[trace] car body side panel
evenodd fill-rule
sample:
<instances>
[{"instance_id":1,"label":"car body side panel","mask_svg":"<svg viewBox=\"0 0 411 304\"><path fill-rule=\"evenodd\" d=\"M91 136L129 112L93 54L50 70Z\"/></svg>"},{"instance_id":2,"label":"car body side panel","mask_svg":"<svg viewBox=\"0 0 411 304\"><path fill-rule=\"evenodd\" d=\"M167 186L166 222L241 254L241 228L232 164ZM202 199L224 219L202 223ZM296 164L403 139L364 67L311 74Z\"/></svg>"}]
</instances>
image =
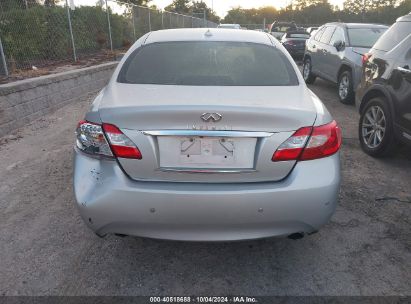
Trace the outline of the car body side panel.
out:
<instances>
[{"instance_id":1,"label":"car body side panel","mask_svg":"<svg viewBox=\"0 0 411 304\"><path fill-rule=\"evenodd\" d=\"M363 97L370 96L374 96L378 92L384 96L390 107L396 129L397 138L406 142L411 142L411 114L411 75L406 73L402 73L398 69L398 67L402 68L411 67L411 58L406 57L410 48L411 34L406 41L390 51L386 52L373 49L370 52L372 55L364 68L362 80L356 96L356 104L361 110L366 99Z\"/></svg>"}]
</instances>

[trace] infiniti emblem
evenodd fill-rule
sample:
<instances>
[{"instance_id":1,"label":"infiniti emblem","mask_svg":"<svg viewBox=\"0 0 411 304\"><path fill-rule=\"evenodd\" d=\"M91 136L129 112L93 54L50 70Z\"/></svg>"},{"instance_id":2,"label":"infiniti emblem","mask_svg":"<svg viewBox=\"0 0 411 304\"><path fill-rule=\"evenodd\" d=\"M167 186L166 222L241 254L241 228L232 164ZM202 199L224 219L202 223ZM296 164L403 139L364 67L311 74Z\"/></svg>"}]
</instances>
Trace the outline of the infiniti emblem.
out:
<instances>
[{"instance_id":1,"label":"infiniti emblem","mask_svg":"<svg viewBox=\"0 0 411 304\"><path fill-rule=\"evenodd\" d=\"M221 120L222 119L222 115L218 113L204 113L201 115L201 119L204 121L209 122L214 121L212 122L217 122Z\"/></svg>"}]
</instances>

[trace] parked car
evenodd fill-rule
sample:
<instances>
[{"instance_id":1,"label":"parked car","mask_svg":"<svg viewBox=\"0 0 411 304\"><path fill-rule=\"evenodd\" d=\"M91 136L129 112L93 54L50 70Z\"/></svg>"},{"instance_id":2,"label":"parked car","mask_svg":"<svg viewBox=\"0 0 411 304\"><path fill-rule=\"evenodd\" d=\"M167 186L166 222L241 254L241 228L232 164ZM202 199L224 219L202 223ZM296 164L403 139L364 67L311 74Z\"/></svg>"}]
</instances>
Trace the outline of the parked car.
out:
<instances>
[{"instance_id":1,"label":"parked car","mask_svg":"<svg viewBox=\"0 0 411 304\"><path fill-rule=\"evenodd\" d=\"M315 31L318 30L319 27L309 27L306 29L307 33L311 34Z\"/></svg>"},{"instance_id":2,"label":"parked car","mask_svg":"<svg viewBox=\"0 0 411 304\"><path fill-rule=\"evenodd\" d=\"M303 31L292 31L284 34L281 40L282 45L285 47L292 57L301 59L304 55L305 48L307 39L311 38L310 37L310 36L307 32Z\"/></svg>"},{"instance_id":3,"label":"parked car","mask_svg":"<svg viewBox=\"0 0 411 304\"><path fill-rule=\"evenodd\" d=\"M272 36L279 40L283 37L284 34L290 31L297 31L297 25L293 22L279 22L275 21L277 22L272 23L269 30Z\"/></svg>"},{"instance_id":4,"label":"parked car","mask_svg":"<svg viewBox=\"0 0 411 304\"><path fill-rule=\"evenodd\" d=\"M356 104L361 115L359 126L359 136L362 149L369 155L377 157L390 154L396 147L398 142L411 143L411 13L398 19L379 39L368 53L363 56L363 72L361 82L356 93Z\"/></svg>"},{"instance_id":5,"label":"parked car","mask_svg":"<svg viewBox=\"0 0 411 304\"><path fill-rule=\"evenodd\" d=\"M238 24L220 24L216 27L220 28L225 29L241 29L241 26Z\"/></svg>"},{"instance_id":6,"label":"parked car","mask_svg":"<svg viewBox=\"0 0 411 304\"><path fill-rule=\"evenodd\" d=\"M304 57L303 72L304 78L307 83L313 83L317 76L331 81L337 84L339 100L346 105L354 102L354 90L358 85L361 79L362 63L362 55L369 51L369 50L377 40L389 27L383 25L369 24L341 23L328 23L321 27L314 36L307 41L306 50Z\"/></svg>"},{"instance_id":7,"label":"parked car","mask_svg":"<svg viewBox=\"0 0 411 304\"><path fill-rule=\"evenodd\" d=\"M78 124L74 161L74 192L80 214L88 226L100 236L110 233L165 239L207 241L237 240L279 236L299 237L316 231L330 219L336 207L340 183L340 167L339 150L341 142L340 129L320 100L307 88L297 66L281 44L268 34L251 31L230 31L218 29L174 29L158 31L146 34L131 47L117 67L107 87L97 96L85 118Z\"/></svg>"}]
</instances>

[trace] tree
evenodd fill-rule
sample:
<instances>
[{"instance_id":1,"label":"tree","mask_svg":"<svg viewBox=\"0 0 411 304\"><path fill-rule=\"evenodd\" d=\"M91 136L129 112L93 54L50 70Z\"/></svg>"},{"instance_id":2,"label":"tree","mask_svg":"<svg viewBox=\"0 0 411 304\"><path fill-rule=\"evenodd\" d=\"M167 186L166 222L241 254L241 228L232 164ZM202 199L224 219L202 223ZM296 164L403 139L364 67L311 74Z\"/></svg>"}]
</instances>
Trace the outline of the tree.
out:
<instances>
[{"instance_id":1,"label":"tree","mask_svg":"<svg viewBox=\"0 0 411 304\"><path fill-rule=\"evenodd\" d=\"M49 7L51 7L56 5L62 0L44 0L44 6Z\"/></svg>"},{"instance_id":2,"label":"tree","mask_svg":"<svg viewBox=\"0 0 411 304\"><path fill-rule=\"evenodd\" d=\"M136 5L143 6L148 6L149 4L152 0L124 0L121 2L123 2Z\"/></svg>"},{"instance_id":3,"label":"tree","mask_svg":"<svg viewBox=\"0 0 411 304\"><path fill-rule=\"evenodd\" d=\"M190 14L194 16L197 16L205 11L206 19L208 19L210 21L218 23L220 21L220 17L219 16L215 14L215 12L208 7L205 2L193 1L189 9Z\"/></svg>"},{"instance_id":4,"label":"tree","mask_svg":"<svg viewBox=\"0 0 411 304\"><path fill-rule=\"evenodd\" d=\"M190 0L173 0L173 2L165 8L166 11L175 12L181 14L188 14L190 10Z\"/></svg>"},{"instance_id":5,"label":"tree","mask_svg":"<svg viewBox=\"0 0 411 304\"><path fill-rule=\"evenodd\" d=\"M34 5L40 4L38 0L0 0L0 11L4 11L12 9L20 9L32 7Z\"/></svg>"}]
</instances>

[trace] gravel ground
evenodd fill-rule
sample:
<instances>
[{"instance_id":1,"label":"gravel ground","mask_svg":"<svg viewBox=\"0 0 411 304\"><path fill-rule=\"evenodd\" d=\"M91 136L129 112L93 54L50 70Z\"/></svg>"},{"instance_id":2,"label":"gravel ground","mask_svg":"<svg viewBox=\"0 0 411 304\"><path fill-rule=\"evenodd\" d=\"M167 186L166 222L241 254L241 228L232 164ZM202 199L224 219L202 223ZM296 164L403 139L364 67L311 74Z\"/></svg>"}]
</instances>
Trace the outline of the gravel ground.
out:
<instances>
[{"instance_id":1,"label":"gravel ground","mask_svg":"<svg viewBox=\"0 0 411 304\"><path fill-rule=\"evenodd\" d=\"M180 295L197 294L208 295L231 294L256 295L411 295L411 237L410 232L411 204L411 151L403 149L390 159L379 160L366 156L359 148L357 133L358 115L354 107L338 103L334 86L319 79L312 87L342 126L344 138L342 152L343 181L338 209L331 221L318 233L300 240L276 239L230 243L189 243L161 241L128 237L122 238L110 236L100 240L82 222L74 204L72 192L72 149L76 122L83 116L92 98L70 105L20 130L13 135L0 140L0 295Z\"/></svg>"}]
</instances>

